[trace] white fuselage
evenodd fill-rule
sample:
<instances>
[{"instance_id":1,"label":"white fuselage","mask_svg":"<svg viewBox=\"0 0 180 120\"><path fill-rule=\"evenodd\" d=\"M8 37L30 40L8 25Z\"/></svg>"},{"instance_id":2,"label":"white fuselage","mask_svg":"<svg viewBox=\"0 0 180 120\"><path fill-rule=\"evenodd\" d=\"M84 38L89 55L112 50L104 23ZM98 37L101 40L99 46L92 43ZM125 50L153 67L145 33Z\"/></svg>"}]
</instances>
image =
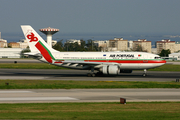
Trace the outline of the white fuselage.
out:
<instances>
[{"instance_id":1,"label":"white fuselage","mask_svg":"<svg viewBox=\"0 0 180 120\"><path fill-rule=\"evenodd\" d=\"M52 64L65 67L81 69L85 69L87 67L87 64L85 68L84 65L86 62L88 65L89 66L91 66L91 62L94 67L95 68L99 68L103 66L105 64L118 64L120 67L120 69L129 69L133 70L138 69L148 69L157 67L162 65L166 63L165 60L161 59L158 58L161 58L157 55L149 53L141 52L53 52L52 55ZM46 61L43 57L41 60L46 62L47 60Z\"/></svg>"}]
</instances>

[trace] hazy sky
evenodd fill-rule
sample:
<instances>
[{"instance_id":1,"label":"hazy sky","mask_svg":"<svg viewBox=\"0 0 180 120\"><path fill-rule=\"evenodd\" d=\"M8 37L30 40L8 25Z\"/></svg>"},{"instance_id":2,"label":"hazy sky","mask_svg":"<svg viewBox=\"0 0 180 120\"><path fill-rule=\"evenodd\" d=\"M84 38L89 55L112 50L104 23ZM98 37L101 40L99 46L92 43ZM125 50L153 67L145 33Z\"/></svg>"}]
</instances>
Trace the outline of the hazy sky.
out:
<instances>
[{"instance_id":1,"label":"hazy sky","mask_svg":"<svg viewBox=\"0 0 180 120\"><path fill-rule=\"evenodd\" d=\"M132 34L180 34L180 14L179 16L180 9L180 0L0 0L0 32L5 33L18 33L22 32L20 26L25 24L30 25L36 30L47 27L52 27L60 29L60 33L109 33Z\"/></svg>"}]
</instances>

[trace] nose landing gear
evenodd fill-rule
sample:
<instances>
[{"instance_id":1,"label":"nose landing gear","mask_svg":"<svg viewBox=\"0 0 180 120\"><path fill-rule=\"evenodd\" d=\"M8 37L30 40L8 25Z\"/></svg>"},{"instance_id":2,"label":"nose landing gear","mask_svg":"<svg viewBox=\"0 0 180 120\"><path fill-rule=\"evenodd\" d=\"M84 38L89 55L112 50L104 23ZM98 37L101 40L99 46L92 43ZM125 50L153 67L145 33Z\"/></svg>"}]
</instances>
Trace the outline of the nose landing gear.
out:
<instances>
[{"instance_id":1,"label":"nose landing gear","mask_svg":"<svg viewBox=\"0 0 180 120\"><path fill-rule=\"evenodd\" d=\"M145 77L147 76L146 72L148 71L145 69L144 68L144 72L142 76Z\"/></svg>"}]
</instances>

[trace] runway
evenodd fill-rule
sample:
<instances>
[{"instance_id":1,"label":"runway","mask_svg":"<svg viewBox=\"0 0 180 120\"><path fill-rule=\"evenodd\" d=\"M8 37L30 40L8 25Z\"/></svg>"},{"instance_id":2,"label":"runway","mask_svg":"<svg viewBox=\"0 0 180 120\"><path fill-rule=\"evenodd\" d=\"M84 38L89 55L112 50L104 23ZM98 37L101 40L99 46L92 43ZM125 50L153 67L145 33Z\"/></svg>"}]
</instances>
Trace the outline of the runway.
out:
<instances>
[{"instance_id":1,"label":"runway","mask_svg":"<svg viewBox=\"0 0 180 120\"><path fill-rule=\"evenodd\" d=\"M46 102L50 103L57 102L119 102L121 98L125 98L127 102L142 102L163 101L180 101L180 89L54 89L56 90L48 89L33 89L29 90L25 89L27 90L0 90L0 103L42 103Z\"/></svg>"},{"instance_id":2,"label":"runway","mask_svg":"<svg viewBox=\"0 0 180 120\"><path fill-rule=\"evenodd\" d=\"M0 103L40 103L63 102L119 102L121 98L126 98L127 103L130 102L140 102L163 101L180 101L180 89L53 89L55 90L49 89L24 89L22 90L0 90ZM130 74L121 73L117 76L111 76L91 77L87 77L87 73L90 71L82 70L71 70L49 69L0 69L0 79L7 80L7 79L18 80L58 80L91 81L161 81L159 82L168 81L175 81L176 79L180 79L180 72L167 72L147 71L148 77L142 77L143 71L134 71Z\"/></svg>"},{"instance_id":3,"label":"runway","mask_svg":"<svg viewBox=\"0 0 180 120\"><path fill-rule=\"evenodd\" d=\"M129 74L125 73L120 73L120 75L116 76L110 76L92 77L87 77L87 73L90 71L82 70L70 70L52 69L0 69L0 79L4 79L23 80L73 80L78 81L76 80L85 81L175 81L176 79L180 79L180 73L178 72L165 72L149 71L147 72L147 76L145 77L142 76L143 72L144 71L132 71L134 72Z\"/></svg>"},{"instance_id":4,"label":"runway","mask_svg":"<svg viewBox=\"0 0 180 120\"><path fill-rule=\"evenodd\" d=\"M9 58L6 59L2 58L4 59L0 59L0 63L42 63L38 60L32 59L23 58L25 59L16 58L18 59L7 59Z\"/></svg>"}]
</instances>

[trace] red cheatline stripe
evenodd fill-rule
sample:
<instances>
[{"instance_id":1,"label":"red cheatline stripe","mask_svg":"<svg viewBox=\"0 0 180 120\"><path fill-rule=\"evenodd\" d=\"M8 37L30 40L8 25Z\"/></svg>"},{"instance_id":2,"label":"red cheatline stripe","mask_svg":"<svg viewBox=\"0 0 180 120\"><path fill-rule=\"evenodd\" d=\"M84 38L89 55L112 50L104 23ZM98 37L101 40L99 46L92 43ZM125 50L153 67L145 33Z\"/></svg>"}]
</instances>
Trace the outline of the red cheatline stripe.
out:
<instances>
[{"instance_id":1,"label":"red cheatline stripe","mask_svg":"<svg viewBox=\"0 0 180 120\"><path fill-rule=\"evenodd\" d=\"M122 63L166 63L166 61L164 60L83 60L86 62L109 62Z\"/></svg>"},{"instance_id":2,"label":"red cheatline stripe","mask_svg":"<svg viewBox=\"0 0 180 120\"><path fill-rule=\"evenodd\" d=\"M63 63L61 61L59 62L53 62L56 63Z\"/></svg>"},{"instance_id":3,"label":"red cheatline stripe","mask_svg":"<svg viewBox=\"0 0 180 120\"><path fill-rule=\"evenodd\" d=\"M35 46L36 46L36 47L41 53L46 60L50 63L52 63L52 59L47 50L38 42Z\"/></svg>"}]
</instances>

